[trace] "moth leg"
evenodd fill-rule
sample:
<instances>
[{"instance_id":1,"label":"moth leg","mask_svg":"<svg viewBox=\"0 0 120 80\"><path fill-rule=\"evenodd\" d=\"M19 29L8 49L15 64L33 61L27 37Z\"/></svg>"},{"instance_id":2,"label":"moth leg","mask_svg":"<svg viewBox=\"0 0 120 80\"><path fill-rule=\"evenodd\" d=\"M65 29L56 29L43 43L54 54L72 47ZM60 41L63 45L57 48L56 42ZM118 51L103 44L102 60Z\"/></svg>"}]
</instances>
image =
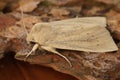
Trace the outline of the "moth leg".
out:
<instances>
[{"instance_id":1,"label":"moth leg","mask_svg":"<svg viewBox=\"0 0 120 80\"><path fill-rule=\"evenodd\" d=\"M54 53L62 57L69 63L70 67L72 67L72 65L69 59L60 53L55 50L57 49L50 47L46 46L42 46L40 47L46 50Z\"/></svg>"},{"instance_id":2,"label":"moth leg","mask_svg":"<svg viewBox=\"0 0 120 80\"><path fill-rule=\"evenodd\" d=\"M37 49L39 45L37 44L35 44L30 52L26 55L25 60L26 61L28 57L32 54L32 52L36 51L36 49Z\"/></svg>"}]
</instances>

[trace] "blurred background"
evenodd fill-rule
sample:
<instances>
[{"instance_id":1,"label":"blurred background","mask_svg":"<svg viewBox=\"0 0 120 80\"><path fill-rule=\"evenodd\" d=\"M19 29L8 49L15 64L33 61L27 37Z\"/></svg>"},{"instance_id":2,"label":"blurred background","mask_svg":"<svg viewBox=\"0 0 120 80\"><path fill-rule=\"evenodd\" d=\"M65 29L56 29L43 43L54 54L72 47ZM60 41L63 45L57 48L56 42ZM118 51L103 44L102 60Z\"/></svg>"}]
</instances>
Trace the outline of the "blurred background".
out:
<instances>
[{"instance_id":1,"label":"blurred background","mask_svg":"<svg viewBox=\"0 0 120 80\"><path fill-rule=\"evenodd\" d=\"M92 16L100 16L105 17L107 18L108 26L110 27L107 27L108 29L111 33L118 47L120 46L119 39L120 41L120 0L0 0L0 80L51 80L100 80L120 80L120 68L117 66L120 66L120 59L119 50L115 56L111 58L110 59L111 62L104 62L107 64L109 63L111 67L112 66L109 70L107 66L108 71L104 72L100 72L100 70L98 70L98 73L96 73L97 76L93 76L92 71L91 73L86 70L81 71L83 73L78 75L76 72L76 74L68 71L64 71L60 68L59 68L54 65L54 67L49 65L48 66L48 67L44 67L39 65L34 65L23 61L23 58L18 59L17 57L14 57L17 52L21 51L26 48L26 43L24 42L25 38L25 31L23 27L23 21L28 31L29 31L35 23L42 22L46 22L60 20L72 18ZM99 73L100 74L104 73L105 77L97 75ZM86 74L85 78L84 78L80 76L84 74ZM99 66L98 64L94 64L92 65L97 65L97 67ZM81 70L81 67L76 69ZM39 63L35 62L32 63L38 64ZM102 68L99 68L100 69L104 68L102 64ZM53 68L47 68L51 66ZM68 74L64 74L63 72L67 73ZM23 15L20 13L23 12ZM113 69L114 66L114 70L110 70ZM113 54L110 55L113 56ZM61 71L59 72L56 71ZM74 75L72 76L69 75Z\"/></svg>"}]
</instances>

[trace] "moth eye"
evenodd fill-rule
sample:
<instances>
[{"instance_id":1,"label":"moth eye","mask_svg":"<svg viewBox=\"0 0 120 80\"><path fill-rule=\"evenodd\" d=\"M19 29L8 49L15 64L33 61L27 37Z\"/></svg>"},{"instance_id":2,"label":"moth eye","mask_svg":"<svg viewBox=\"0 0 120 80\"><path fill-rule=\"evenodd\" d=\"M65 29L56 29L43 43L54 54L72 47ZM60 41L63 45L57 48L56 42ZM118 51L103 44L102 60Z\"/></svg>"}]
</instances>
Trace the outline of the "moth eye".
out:
<instances>
[{"instance_id":1,"label":"moth eye","mask_svg":"<svg viewBox=\"0 0 120 80\"><path fill-rule=\"evenodd\" d=\"M32 43L32 45L36 43L34 42L30 42L31 45Z\"/></svg>"}]
</instances>

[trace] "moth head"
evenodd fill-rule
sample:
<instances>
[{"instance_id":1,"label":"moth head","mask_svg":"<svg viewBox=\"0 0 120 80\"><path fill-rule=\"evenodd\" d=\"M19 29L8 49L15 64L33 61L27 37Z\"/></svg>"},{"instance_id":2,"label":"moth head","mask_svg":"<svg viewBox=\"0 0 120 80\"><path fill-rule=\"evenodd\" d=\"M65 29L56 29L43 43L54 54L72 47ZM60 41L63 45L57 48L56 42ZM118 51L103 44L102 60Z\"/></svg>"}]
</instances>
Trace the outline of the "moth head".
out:
<instances>
[{"instance_id":1,"label":"moth head","mask_svg":"<svg viewBox=\"0 0 120 80\"><path fill-rule=\"evenodd\" d=\"M35 42L33 34L32 36L30 32L27 36L26 40L28 43Z\"/></svg>"},{"instance_id":2,"label":"moth head","mask_svg":"<svg viewBox=\"0 0 120 80\"><path fill-rule=\"evenodd\" d=\"M38 42L38 39L35 39L38 38L38 36L41 36L41 35L38 35L39 32L41 31L42 28L43 28L44 24L41 23L38 23L33 26L32 29L30 30L30 33L27 34L27 38L26 39L28 43L31 43L32 42L32 43L37 43ZM37 36L38 35L38 36Z\"/></svg>"},{"instance_id":3,"label":"moth head","mask_svg":"<svg viewBox=\"0 0 120 80\"><path fill-rule=\"evenodd\" d=\"M28 43L35 42L35 35L38 27L39 26L35 24L27 35L27 38L26 39Z\"/></svg>"}]
</instances>

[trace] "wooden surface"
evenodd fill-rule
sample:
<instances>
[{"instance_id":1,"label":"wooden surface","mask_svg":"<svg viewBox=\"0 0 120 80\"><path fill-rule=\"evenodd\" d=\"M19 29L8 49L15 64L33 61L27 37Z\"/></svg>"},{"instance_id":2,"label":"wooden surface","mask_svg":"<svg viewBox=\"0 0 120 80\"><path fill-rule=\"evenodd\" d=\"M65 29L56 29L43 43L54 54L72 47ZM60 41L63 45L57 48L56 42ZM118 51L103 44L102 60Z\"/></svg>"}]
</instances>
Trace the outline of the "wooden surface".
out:
<instances>
[{"instance_id":1,"label":"wooden surface","mask_svg":"<svg viewBox=\"0 0 120 80\"><path fill-rule=\"evenodd\" d=\"M52 69L40 66L34 65L27 63L18 61L14 59L13 58L11 55L7 55L9 56L4 56L6 57L1 60L0 61L0 80L78 80L76 79L75 78L68 75L57 72Z\"/></svg>"}]
</instances>

